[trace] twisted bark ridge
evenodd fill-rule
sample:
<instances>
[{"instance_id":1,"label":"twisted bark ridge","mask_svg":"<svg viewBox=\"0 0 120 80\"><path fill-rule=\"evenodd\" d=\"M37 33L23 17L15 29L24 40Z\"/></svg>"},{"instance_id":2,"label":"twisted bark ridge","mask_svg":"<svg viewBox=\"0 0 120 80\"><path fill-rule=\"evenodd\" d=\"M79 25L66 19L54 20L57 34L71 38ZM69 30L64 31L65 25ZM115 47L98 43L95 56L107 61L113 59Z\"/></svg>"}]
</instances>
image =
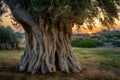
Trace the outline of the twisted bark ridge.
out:
<instances>
[{"instance_id":1,"label":"twisted bark ridge","mask_svg":"<svg viewBox=\"0 0 120 80\"><path fill-rule=\"evenodd\" d=\"M39 24L36 24L32 19L30 15L22 9L16 1L18 0L15 0L5 0L8 5L10 8L13 15L16 19L17 20L21 23L25 31L26 45L26 47L23 56L22 56L20 61L17 67L17 70L20 71L24 71L29 72L33 74L39 72L40 72L43 74L49 73L56 72L56 70L58 70L69 73L70 72L79 72L81 69L80 65L78 61L74 55L72 49L71 45L71 41L72 27L65 26L60 22L59 21L58 26L51 26L49 22L45 22L42 18L39 18ZM12 4L13 2L14 1L14 8Z\"/></svg>"}]
</instances>

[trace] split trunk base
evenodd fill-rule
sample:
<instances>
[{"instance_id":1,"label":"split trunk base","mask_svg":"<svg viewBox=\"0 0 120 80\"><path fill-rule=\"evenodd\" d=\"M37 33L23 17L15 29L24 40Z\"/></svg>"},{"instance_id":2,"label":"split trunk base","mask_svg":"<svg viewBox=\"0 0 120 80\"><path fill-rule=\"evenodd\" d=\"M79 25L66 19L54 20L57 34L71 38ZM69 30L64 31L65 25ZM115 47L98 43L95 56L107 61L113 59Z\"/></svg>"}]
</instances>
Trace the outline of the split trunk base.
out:
<instances>
[{"instance_id":1,"label":"split trunk base","mask_svg":"<svg viewBox=\"0 0 120 80\"><path fill-rule=\"evenodd\" d=\"M36 32L31 31L26 33L26 48L23 56L22 56L20 61L17 67L17 70L20 71L24 71L29 72L33 74L39 72L43 74L49 73L56 72L56 70L69 73L70 72L79 72L81 68L80 67L79 61L76 58L73 53L71 45L71 40L70 42L68 34L65 34L61 31L65 31L63 30L58 31L58 30L54 28L52 29L51 27L47 33L45 29L40 29L39 34L38 33L36 29Z\"/></svg>"}]
</instances>

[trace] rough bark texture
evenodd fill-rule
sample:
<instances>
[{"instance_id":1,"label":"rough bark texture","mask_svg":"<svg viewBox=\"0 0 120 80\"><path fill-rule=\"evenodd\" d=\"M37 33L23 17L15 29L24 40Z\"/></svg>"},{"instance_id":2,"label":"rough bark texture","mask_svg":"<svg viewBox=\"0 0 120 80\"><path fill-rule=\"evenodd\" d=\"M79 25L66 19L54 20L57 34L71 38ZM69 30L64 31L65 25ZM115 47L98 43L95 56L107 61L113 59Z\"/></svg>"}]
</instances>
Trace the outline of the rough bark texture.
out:
<instances>
[{"instance_id":1,"label":"rough bark texture","mask_svg":"<svg viewBox=\"0 0 120 80\"><path fill-rule=\"evenodd\" d=\"M40 72L44 74L49 73L55 72L56 70L57 69L61 71L69 73L70 72L79 72L81 68L80 69L80 65L78 61L74 55L72 50L71 43L72 27L70 26L65 26L59 21L57 26L51 26L49 22L45 22L40 16L39 20L39 24L37 24L33 21L31 17L28 13L24 11L16 1L17 0L10 0L7 3L7 0L6 1L6 2L10 8L13 15L16 19L18 21L21 23L25 31L26 45L26 50L25 48L24 54L21 58L21 59L17 67L17 70L20 71L24 71L29 72L33 74L37 72ZM14 7L9 3L11 3L10 1L14 1Z\"/></svg>"},{"instance_id":2,"label":"rough bark texture","mask_svg":"<svg viewBox=\"0 0 120 80\"><path fill-rule=\"evenodd\" d=\"M21 59L17 68L20 71L25 71L35 74L33 73L39 72L43 73L43 74L55 72L56 70L57 69L61 71L69 73L70 72L78 72L80 71L80 67L79 63L76 59L76 58L73 54L73 50L72 52L70 37L71 33L70 29L68 29L61 24L58 25L60 26L54 27L50 26L49 23L43 23L45 22L41 20L40 23L40 27L36 28L36 30L28 29L28 31L26 31L26 48L24 54Z\"/></svg>"}]
</instances>

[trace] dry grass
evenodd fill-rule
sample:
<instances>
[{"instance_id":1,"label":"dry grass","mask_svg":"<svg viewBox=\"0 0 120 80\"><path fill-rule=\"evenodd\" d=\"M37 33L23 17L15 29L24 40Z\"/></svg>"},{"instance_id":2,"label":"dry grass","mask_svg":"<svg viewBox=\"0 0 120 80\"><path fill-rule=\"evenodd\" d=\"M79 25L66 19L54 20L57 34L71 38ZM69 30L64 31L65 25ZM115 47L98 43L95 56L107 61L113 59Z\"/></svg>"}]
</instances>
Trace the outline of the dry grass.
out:
<instances>
[{"instance_id":1,"label":"dry grass","mask_svg":"<svg viewBox=\"0 0 120 80\"><path fill-rule=\"evenodd\" d=\"M58 72L50 74L45 75L39 74L31 75L27 73L19 73L15 71L15 67L19 60L20 60L20 56L21 56L23 52L23 48L22 50L0 50L0 80L120 80L120 48L109 49L105 48L73 48L75 53L80 61L81 64L83 69L80 73L73 73L67 74L60 72Z\"/></svg>"}]
</instances>

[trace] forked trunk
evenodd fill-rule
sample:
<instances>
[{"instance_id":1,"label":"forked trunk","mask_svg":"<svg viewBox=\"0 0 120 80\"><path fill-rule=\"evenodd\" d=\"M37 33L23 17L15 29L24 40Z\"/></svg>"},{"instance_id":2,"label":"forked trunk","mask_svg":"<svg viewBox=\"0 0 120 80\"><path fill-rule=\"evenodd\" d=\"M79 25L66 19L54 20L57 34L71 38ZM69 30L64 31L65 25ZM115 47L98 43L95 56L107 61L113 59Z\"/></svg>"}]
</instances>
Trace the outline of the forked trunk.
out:
<instances>
[{"instance_id":1,"label":"forked trunk","mask_svg":"<svg viewBox=\"0 0 120 80\"><path fill-rule=\"evenodd\" d=\"M37 72L40 72L44 74L49 73L55 72L57 69L61 71L69 73L70 72L79 72L81 68L80 69L80 65L73 53L71 45L71 35L72 31L69 25L69 27L64 26L60 23L59 22L58 26L50 26L50 24L48 23L44 23L44 21L40 20L40 26L34 29L26 29L25 27L25 32L26 32L25 36L26 40L26 48L24 54L21 59L18 66L17 65L17 70L20 71L25 71L29 72L33 74ZM28 25L24 25L22 26L26 26Z\"/></svg>"}]
</instances>

